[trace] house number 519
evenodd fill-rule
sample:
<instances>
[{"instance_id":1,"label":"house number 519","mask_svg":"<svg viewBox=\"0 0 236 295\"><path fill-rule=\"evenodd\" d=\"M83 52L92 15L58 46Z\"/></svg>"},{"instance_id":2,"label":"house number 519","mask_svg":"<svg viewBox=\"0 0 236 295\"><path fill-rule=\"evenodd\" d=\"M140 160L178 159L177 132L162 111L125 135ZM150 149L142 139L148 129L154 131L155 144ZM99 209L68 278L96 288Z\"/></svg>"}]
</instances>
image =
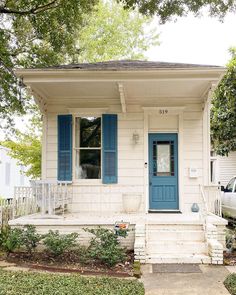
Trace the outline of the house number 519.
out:
<instances>
[{"instance_id":1,"label":"house number 519","mask_svg":"<svg viewBox=\"0 0 236 295\"><path fill-rule=\"evenodd\" d=\"M166 109L161 109L160 108L159 113L163 115L163 114L167 114L168 112L168 110Z\"/></svg>"}]
</instances>

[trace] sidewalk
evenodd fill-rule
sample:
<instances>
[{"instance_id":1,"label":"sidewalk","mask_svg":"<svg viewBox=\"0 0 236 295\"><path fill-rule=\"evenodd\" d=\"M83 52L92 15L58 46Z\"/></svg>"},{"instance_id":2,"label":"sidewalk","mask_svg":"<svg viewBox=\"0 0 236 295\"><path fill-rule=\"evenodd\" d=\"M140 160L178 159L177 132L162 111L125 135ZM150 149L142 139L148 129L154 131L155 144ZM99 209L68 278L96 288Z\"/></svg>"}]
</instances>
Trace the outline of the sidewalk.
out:
<instances>
[{"instance_id":1,"label":"sidewalk","mask_svg":"<svg viewBox=\"0 0 236 295\"><path fill-rule=\"evenodd\" d=\"M144 293L147 295L207 295L229 295L229 293L223 284L224 280L229 273L225 266L200 265L201 273L151 273L152 269L151 265L144 265L142 268L142 272L143 274L141 279L144 284L146 292Z\"/></svg>"}]
</instances>

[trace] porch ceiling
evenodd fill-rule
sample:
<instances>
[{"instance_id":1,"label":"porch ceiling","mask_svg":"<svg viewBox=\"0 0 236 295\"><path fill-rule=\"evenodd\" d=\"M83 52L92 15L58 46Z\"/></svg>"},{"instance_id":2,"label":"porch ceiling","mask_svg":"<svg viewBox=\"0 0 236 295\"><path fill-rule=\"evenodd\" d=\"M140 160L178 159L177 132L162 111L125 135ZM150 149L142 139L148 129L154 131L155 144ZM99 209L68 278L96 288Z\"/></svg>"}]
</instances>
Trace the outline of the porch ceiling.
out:
<instances>
[{"instance_id":1,"label":"porch ceiling","mask_svg":"<svg viewBox=\"0 0 236 295\"><path fill-rule=\"evenodd\" d=\"M70 104L82 102L85 103L98 103L106 105L113 104L120 104L120 98L119 85L121 85L125 92L125 96L126 104L154 104L159 99L175 99L182 98L189 99L193 98L203 100L211 86L219 81L225 70L221 68L213 68L208 69L162 70L142 72L97 72L81 72L74 70L16 70L17 75L23 78L25 84L30 87L33 93L48 104Z\"/></svg>"}]
</instances>

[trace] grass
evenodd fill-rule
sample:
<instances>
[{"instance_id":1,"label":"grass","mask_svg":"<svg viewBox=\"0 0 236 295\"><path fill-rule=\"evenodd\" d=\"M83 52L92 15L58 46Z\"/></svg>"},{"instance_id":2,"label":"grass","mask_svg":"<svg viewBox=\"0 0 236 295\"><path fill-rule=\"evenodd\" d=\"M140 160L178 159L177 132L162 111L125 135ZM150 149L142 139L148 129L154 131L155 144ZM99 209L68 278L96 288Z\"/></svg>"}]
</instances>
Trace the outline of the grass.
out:
<instances>
[{"instance_id":1,"label":"grass","mask_svg":"<svg viewBox=\"0 0 236 295\"><path fill-rule=\"evenodd\" d=\"M102 277L85 277L77 275L65 275L45 273L21 272L3 271L5 270L0 269L0 295L76 295L127 295L144 295L144 289L143 284L135 280L130 280Z\"/></svg>"},{"instance_id":2,"label":"grass","mask_svg":"<svg viewBox=\"0 0 236 295\"><path fill-rule=\"evenodd\" d=\"M233 273L231 274L225 279L224 284L225 286L232 295L236 295L236 273Z\"/></svg>"}]
</instances>

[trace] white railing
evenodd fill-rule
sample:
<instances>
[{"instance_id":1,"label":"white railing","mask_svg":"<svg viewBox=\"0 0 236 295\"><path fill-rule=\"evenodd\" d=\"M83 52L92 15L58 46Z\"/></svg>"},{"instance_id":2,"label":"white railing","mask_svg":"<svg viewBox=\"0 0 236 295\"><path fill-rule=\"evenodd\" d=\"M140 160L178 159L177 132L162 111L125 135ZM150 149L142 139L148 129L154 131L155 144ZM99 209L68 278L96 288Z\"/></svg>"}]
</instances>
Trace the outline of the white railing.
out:
<instances>
[{"instance_id":1,"label":"white railing","mask_svg":"<svg viewBox=\"0 0 236 295\"><path fill-rule=\"evenodd\" d=\"M72 201L72 197L71 188L68 184L69 184L69 182L63 181L58 182L52 181L36 181L32 183L32 185L33 193L36 197L38 209L40 213L45 214L53 215L56 214L64 214L67 210L68 212L68 208Z\"/></svg>"},{"instance_id":2,"label":"white railing","mask_svg":"<svg viewBox=\"0 0 236 295\"><path fill-rule=\"evenodd\" d=\"M207 206L209 214L210 213L212 213L216 215L221 217L222 215L222 208L221 193L220 186L216 185L210 185L208 186L204 186L203 188L205 196Z\"/></svg>"},{"instance_id":3,"label":"white railing","mask_svg":"<svg viewBox=\"0 0 236 295\"><path fill-rule=\"evenodd\" d=\"M208 205L205 194L203 187L203 186L200 185L200 190L202 202L202 204L200 212L201 218L203 222L203 228L205 236L206 241L207 239L207 221L208 211L209 213Z\"/></svg>"},{"instance_id":4,"label":"white railing","mask_svg":"<svg viewBox=\"0 0 236 295\"><path fill-rule=\"evenodd\" d=\"M204 186L200 185L200 190L202 202L200 213L203 224L203 228L205 234L206 242L208 237L207 230L207 216L211 213L215 214L216 215L221 216L222 213L221 208L221 194L220 187L219 187L215 185L208 186Z\"/></svg>"},{"instance_id":5,"label":"white railing","mask_svg":"<svg viewBox=\"0 0 236 295\"><path fill-rule=\"evenodd\" d=\"M64 215L69 209L69 207L72 202L72 197L71 188L68 184L70 182L44 181L33 181L31 187L15 187L14 193L14 197L11 199L4 199L0 200L0 224L7 224L8 220L17 218L18 217L32 214L37 213L44 215Z\"/></svg>"}]
</instances>

